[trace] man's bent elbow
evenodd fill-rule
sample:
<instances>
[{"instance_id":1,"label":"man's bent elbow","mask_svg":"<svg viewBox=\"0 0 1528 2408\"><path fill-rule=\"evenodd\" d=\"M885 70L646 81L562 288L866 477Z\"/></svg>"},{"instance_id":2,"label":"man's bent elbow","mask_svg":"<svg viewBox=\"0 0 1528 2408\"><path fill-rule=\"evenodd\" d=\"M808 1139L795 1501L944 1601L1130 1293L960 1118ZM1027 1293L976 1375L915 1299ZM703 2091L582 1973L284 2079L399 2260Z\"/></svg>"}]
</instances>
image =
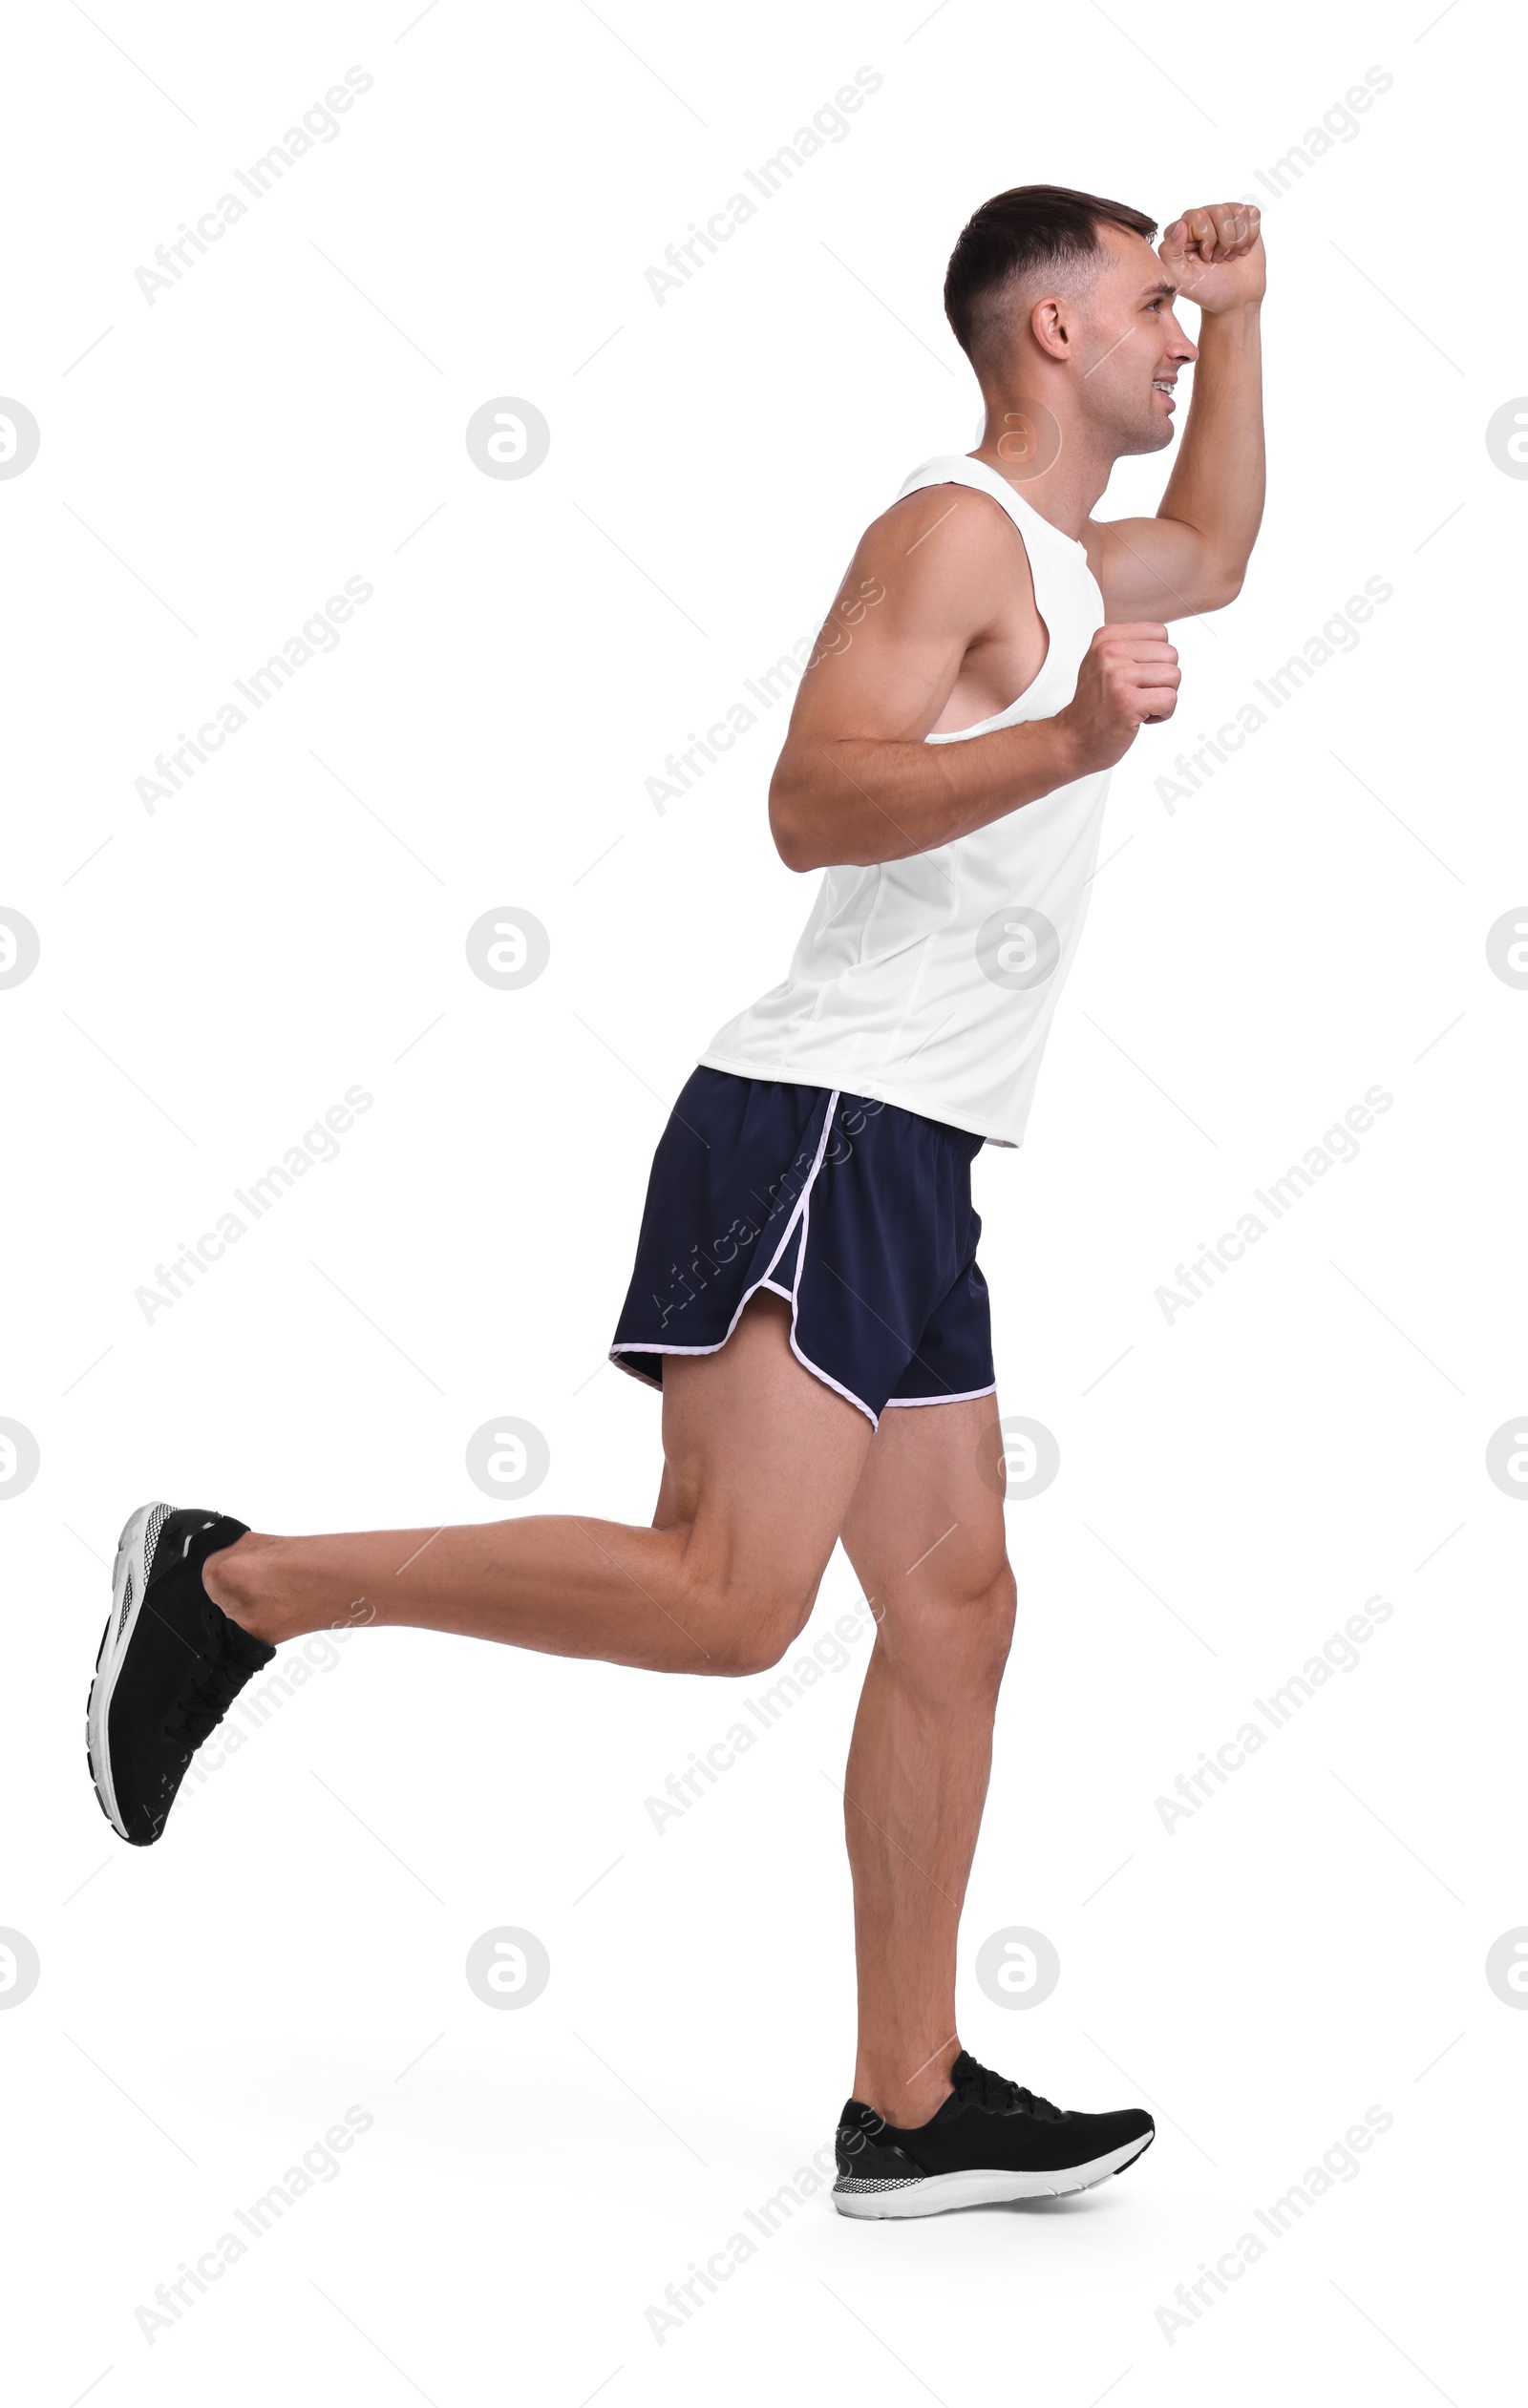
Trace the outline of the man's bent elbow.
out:
<instances>
[{"instance_id":1,"label":"man's bent elbow","mask_svg":"<svg viewBox=\"0 0 1528 2408\"><path fill-rule=\"evenodd\" d=\"M777 854L788 870L801 873L824 866L812 839L808 815L796 779L777 769L770 790L769 815L771 833Z\"/></svg>"},{"instance_id":2,"label":"man's bent elbow","mask_svg":"<svg viewBox=\"0 0 1528 2408\"><path fill-rule=\"evenodd\" d=\"M771 807L771 831L777 855L786 868L796 873L806 873L822 866L803 832L795 828L787 816L778 813Z\"/></svg>"},{"instance_id":3,"label":"man's bent elbow","mask_svg":"<svg viewBox=\"0 0 1528 2408\"><path fill-rule=\"evenodd\" d=\"M1238 598L1242 588L1246 563L1235 566L1229 565L1212 572L1208 577L1200 607L1207 610L1218 610L1227 606Z\"/></svg>"}]
</instances>

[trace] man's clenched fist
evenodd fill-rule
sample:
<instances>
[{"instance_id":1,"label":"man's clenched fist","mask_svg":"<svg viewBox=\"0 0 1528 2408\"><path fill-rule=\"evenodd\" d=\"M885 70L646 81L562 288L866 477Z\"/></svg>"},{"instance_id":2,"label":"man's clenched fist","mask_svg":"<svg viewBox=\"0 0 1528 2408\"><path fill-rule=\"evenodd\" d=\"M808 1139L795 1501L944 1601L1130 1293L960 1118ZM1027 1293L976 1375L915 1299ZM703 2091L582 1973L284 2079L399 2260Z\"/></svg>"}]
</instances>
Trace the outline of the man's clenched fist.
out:
<instances>
[{"instance_id":1,"label":"man's clenched fist","mask_svg":"<svg viewBox=\"0 0 1528 2408\"><path fill-rule=\"evenodd\" d=\"M1169 719L1175 710L1180 676L1178 653L1161 623L1109 623L1095 631L1079 669L1074 698L1055 719L1077 761L1074 776L1082 776L1114 766L1130 748L1140 726Z\"/></svg>"},{"instance_id":2,"label":"man's clenched fist","mask_svg":"<svg viewBox=\"0 0 1528 2408\"><path fill-rule=\"evenodd\" d=\"M1161 263L1183 295L1208 316L1261 302L1265 289L1265 256L1261 236L1261 212L1251 202L1229 202L1192 207L1165 230L1157 249Z\"/></svg>"}]
</instances>

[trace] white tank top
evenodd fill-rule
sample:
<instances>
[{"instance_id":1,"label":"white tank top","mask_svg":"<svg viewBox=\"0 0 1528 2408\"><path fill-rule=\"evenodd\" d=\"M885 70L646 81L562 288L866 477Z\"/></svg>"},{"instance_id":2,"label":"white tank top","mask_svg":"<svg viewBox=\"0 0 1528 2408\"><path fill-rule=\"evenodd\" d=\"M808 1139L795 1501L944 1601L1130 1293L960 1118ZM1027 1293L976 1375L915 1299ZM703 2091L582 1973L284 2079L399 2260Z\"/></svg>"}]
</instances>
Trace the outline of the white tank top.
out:
<instances>
[{"instance_id":1,"label":"white tank top","mask_svg":"<svg viewBox=\"0 0 1528 2408\"><path fill-rule=\"evenodd\" d=\"M968 834L913 857L875 866L827 868L786 979L720 1029L700 1058L702 1066L748 1077L833 1088L871 1097L1013 1147L1021 1142L1049 1025L1079 939L1097 854L1109 772L1105 770L1059 789ZM1049 645L1042 668L1030 686L1002 712L970 728L924 739L948 744L1058 713L1073 697L1079 665L1106 612L1081 545L1058 532L986 463L959 454L930 459L906 479L898 499L927 486L957 483L990 495L1008 511L1024 541Z\"/></svg>"}]
</instances>

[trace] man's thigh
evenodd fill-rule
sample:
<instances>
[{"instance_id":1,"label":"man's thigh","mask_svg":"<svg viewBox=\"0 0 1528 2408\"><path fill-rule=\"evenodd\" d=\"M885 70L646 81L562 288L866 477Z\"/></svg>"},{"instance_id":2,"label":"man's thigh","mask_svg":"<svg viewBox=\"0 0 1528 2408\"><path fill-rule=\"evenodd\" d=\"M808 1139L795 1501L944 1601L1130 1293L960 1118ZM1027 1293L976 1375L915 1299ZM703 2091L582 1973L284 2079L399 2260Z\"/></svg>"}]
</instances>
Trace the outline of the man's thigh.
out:
<instances>
[{"instance_id":1,"label":"man's thigh","mask_svg":"<svg viewBox=\"0 0 1528 2408\"><path fill-rule=\"evenodd\" d=\"M805 1619L876 1436L866 1416L802 1366L790 1348L790 1311L781 1299L760 1294L748 1305L732 1336L716 1353L665 1360L663 1401L665 1465L653 1527L689 1529L689 1549L709 1579L723 1581L733 1594L759 1592L797 1600Z\"/></svg>"},{"instance_id":2,"label":"man's thigh","mask_svg":"<svg viewBox=\"0 0 1528 2408\"><path fill-rule=\"evenodd\" d=\"M1004 1586L1008 1574L998 1405L994 1394L954 1403L888 1407L883 1414L842 1524L842 1542L877 1616L937 1601L983 1600Z\"/></svg>"}]
</instances>

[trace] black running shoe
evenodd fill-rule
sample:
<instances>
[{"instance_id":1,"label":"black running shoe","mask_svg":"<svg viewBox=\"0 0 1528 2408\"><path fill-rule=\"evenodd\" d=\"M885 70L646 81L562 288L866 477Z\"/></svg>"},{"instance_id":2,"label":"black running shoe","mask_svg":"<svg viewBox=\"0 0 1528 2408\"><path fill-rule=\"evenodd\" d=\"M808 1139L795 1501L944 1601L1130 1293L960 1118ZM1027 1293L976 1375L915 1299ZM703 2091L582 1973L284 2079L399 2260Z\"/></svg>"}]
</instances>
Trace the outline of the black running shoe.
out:
<instances>
[{"instance_id":1,"label":"black running shoe","mask_svg":"<svg viewBox=\"0 0 1528 2408\"><path fill-rule=\"evenodd\" d=\"M861 2101L848 2101L837 2132L838 2179L832 2195L839 2213L858 2218L911 2218L971 2206L1079 2192L1122 2170L1147 2148L1156 2133L1153 2117L1136 2108L1097 2115L1067 2111L981 2066L963 2050L951 2068L952 2093L930 2120L917 2128L894 2127Z\"/></svg>"},{"instance_id":2,"label":"black running shoe","mask_svg":"<svg viewBox=\"0 0 1528 2408\"><path fill-rule=\"evenodd\" d=\"M201 1569L208 1554L232 1545L248 1527L227 1516L152 1502L133 1514L120 1535L114 1572L113 1609L99 1650L87 1713L88 1760L99 1805L118 1833L136 1847L158 1840L191 1759L248 1679L275 1656L274 1647L254 1637L226 1616L205 1593Z\"/></svg>"}]
</instances>

